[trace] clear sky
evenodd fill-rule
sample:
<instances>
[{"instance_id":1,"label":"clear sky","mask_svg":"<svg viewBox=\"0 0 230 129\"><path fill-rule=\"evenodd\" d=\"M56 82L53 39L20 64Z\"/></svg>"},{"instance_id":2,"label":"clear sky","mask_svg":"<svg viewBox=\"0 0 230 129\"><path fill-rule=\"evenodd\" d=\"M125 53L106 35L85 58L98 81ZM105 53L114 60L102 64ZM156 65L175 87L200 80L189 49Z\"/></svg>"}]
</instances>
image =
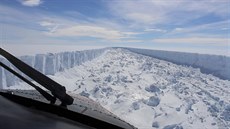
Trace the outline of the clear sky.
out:
<instances>
[{"instance_id":1,"label":"clear sky","mask_svg":"<svg viewBox=\"0 0 230 129\"><path fill-rule=\"evenodd\" d=\"M138 47L143 48L167 50L227 55L230 55L230 0L0 0L0 7L1 47L12 50L11 51L25 54L30 51L39 50L38 52L44 48L51 51L58 46L62 51L65 48L92 48L118 46Z\"/></svg>"}]
</instances>

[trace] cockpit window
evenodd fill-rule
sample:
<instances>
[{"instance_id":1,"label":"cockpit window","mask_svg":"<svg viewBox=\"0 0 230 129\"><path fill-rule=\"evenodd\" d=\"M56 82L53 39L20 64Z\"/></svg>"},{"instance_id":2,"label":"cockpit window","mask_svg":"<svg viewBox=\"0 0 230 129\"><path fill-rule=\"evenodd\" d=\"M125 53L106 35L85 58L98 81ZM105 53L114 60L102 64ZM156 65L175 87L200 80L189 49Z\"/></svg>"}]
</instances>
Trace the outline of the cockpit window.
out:
<instances>
[{"instance_id":1,"label":"cockpit window","mask_svg":"<svg viewBox=\"0 0 230 129\"><path fill-rule=\"evenodd\" d=\"M1 47L0 64L0 91L10 93L29 98L34 100L58 105L62 103L70 110L90 116L97 111L93 118L110 120L116 125L123 123L125 127L135 127L141 129L154 129L159 128L168 129L211 128L215 129L230 128L230 68L230 30L229 26L230 20L230 0L224 0L177 0L171 1L165 0L41 0L0 0L0 43ZM14 63L8 59L4 51L16 57L19 62ZM20 60L31 68L26 69L23 64L18 67ZM35 69L37 74L32 74ZM105 114L102 118L100 113ZM113 121L111 117L117 119Z\"/></svg>"}]
</instances>

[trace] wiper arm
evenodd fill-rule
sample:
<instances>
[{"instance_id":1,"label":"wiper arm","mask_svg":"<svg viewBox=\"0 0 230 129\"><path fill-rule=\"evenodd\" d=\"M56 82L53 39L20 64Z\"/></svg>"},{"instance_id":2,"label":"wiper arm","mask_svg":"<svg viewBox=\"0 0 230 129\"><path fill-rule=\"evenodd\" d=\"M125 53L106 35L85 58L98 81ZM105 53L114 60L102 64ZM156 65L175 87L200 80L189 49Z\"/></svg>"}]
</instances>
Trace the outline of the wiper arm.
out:
<instances>
[{"instance_id":1,"label":"wiper arm","mask_svg":"<svg viewBox=\"0 0 230 129\"><path fill-rule=\"evenodd\" d=\"M44 98L45 98L49 101L50 101L51 104L54 104L56 100L56 98L51 95L39 87L37 86L27 79L23 77L23 76L16 72L12 69L1 62L0 61L0 66L1 66L16 76L22 80L36 89L40 94L44 96Z\"/></svg>"},{"instance_id":2,"label":"wiper arm","mask_svg":"<svg viewBox=\"0 0 230 129\"><path fill-rule=\"evenodd\" d=\"M52 95L57 98L61 101L63 106L70 105L72 104L74 99L66 93L66 90L64 86L62 86L56 82L36 70L22 61L18 59L6 51L1 48L0 49L0 54L4 57L16 67L22 72L44 87L49 90L50 90Z\"/></svg>"}]
</instances>

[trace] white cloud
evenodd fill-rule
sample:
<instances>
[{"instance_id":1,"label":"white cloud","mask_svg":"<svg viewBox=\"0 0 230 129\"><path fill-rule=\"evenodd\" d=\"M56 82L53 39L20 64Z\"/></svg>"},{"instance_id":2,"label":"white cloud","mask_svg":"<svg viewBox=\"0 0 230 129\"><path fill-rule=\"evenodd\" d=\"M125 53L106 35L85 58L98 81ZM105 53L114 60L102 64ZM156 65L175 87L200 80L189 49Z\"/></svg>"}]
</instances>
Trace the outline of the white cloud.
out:
<instances>
[{"instance_id":1,"label":"white cloud","mask_svg":"<svg viewBox=\"0 0 230 129\"><path fill-rule=\"evenodd\" d=\"M60 24L57 23L53 21L49 20L45 20L38 23L43 27L47 27L48 31L52 33L56 31L60 25Z\"/></svg>"},{"instance_id":2,"label":"white cloud","mask_svg":"<svg viewBox=\"0 0 230 129\"><path fill-rule=\"evenodd\" d=\"M45 27L46 26L51 26L56 25L54 21L43 21L39 23L40 25Z\"/></svg>"},{"instance_id":3,"label":"white cloud","mask_svg":"<svg viewBox=\"0 0 230 129\"><path fill-rule=\"evenodd\" d=\"M25 6L34 7L34 6L38 6L43 2L40 0L20 0L21 4Z\"/></svg>"},{"instance_id":4,"label":"white cloud","mask_svg":"<svg viewBox=\"0 0 230 129\"><path fill-rule=\"evenodd\" d=\"M111 9L111 13L123 19L131 21L138 24L138 26L142 25L153 25L169 23L172 24L178 24L185 23L188 21L199 18L203 16L205 16L209 14L215 14L215 15L220 17L225 18L229 16L230 12L228 11L230 2L227 0L213 0L209 1L205 0L194 1L188 0L179 0L175 1L161 0L137 0L133 1L129 0L126 1L122 0L116 0L108 2L109 9Z\"/></svg>"},{"instance_id":5,"label":"white cloud","mask_svg":"<svg viewBox=\"0 0 230 129\"><path fill-rule=\"evenodd\" d=\"M148 28L143 31L150 32L159 32L163 33L167 32L167 30L154 28Z\"/></svg>"},{"instance_id":6,"label":"white cloud","mask_svg":"<svg viewBox=\"0 0 230 129\"><path fill-rule=\"evenodd\" d=\"M132 39L134 40L128 40L122 41L125 43L136 43L145 42L142 40L138 40Z\"/></svg>"},{"instance_id":7,"label":"white cloud","mask_svg":"<svg viewBox=\"0 0 230 129\"><path fill-rule=\"evenodd\" d=\"M180 32L184 30L184 28L175 28L174 31L176 32Z\"/></svg>"},{"instance_id":8,"label":"white cloud","mask_svg":"<svg viewBox=\"0 0 230 129\"><path fill-rule=\"evenodd\" d=\"M149 23L154 22L155 18L154 20L154 16L153 18L152 15L148 14L138 13L130 13L126 15L128 16L127 17L132 20L137 21L141 23Z\"/></svg>"},{"instance_id":9,"label":"white cloud","mask_svg":"<svg viewBox=\"0 0 230 129\"><path fill-rule=\"evenodd\" d=\"M41 26L49 30L45 32L46 35L52 37L67 37L65 38L72 37L77 37L75 38L82 37L90 37L108 40L111 41L116 41L122 39L135 37L133 36L136 35L140 34L140 33L129 31L122 30L121 27L119 27L111 21L107 21L102 19L94 19L94 21L90 18L90 22L86 21L85 22L81 21L73 20L63 17L45 17L43 20L38 23Z\"/></svg>"},{"instance_id":10,"label":"white cloud","mask_svg":"<svg viewBox=\"0 0 230 129\"><path fill-rule=\"evenodd\" d=\"M112 21L107 21L104 19L92 19L88 20L76 19L71 18L73 17L63 16L58 16L51 13L44 12L32 13L24 11L19 9L17 10L13 8L6 6L0 5L0 19L7 23L8 23L7 28L9 33L6 34L10 36L10 33L14 34L15 36L20 37L21 40L24 39L25 43L28 42L35 43L34 41L29 41L29 39L34 40L36 39L36 43L41 42L42 43L46 41L50 40L50 38L61 37L66 39L74 37L91 37L98 38L96 41L100 42L101 40L112 41L123 39L123 40L127 40L127 38L132 38L139 33L134 32L130 31L127 31L120 26L116 24ZM15 29L8 28L13 26ZM12 43L16 43L13 40ZM39 37L43 36L43 38Z\"/></svg>"},{"instance_id":11,"label":"white cloud","mask_svg":"<svg viewBox=\"0 0 230 129\"><path fill-rule=\"evenodd\" d=\"M8 6L0 5L0 17L1 21L3 21L7 23L12 23L16 24L18 23L23 24L27 24L27 26L29 26L28 23L31 23L37 20L38 18L39 20L39 17L33 13L29 12L23 12L22 10L15 8L10 7Z\"/></svg>"},{"instance_id":12,"label":"white cloud","mask_svg":"<svg viewBox=\"0 0 230 129\"><path fill-rule=\"evenodd\" d=\"M226 27L230 25L229 24L230 20L224 20L226 21L222 21L213 23L209 23L195 26L183 28L176 28L169 33L167 34L171 34L171 35L180 33L187 34L194 32L209 31L215 31L217 32L223 30L227 30L228 28Z\"/></svg>"},{"instance_id":13,"label":"white cloud","mask_svg":"<svg viewBox=\"0 0 230 129\"><path fill-rule=\"evenodd\" d=\"M201 37L203 38L199 37L189 37L185 38L171 38L153 39L152 42L157 43L171 43L171 44L175 43L179 43L186 44L186 43L193 44L205 44L209 45L224 46L228 47L229 43L229 41L230 39L226 38L207 38Z\"/></svg>"},{"instance_id":14,"label":"white cloud","mask_svg":"<svg viewBox=\"0 0 230 129\"><path fill-rule=\"evenodd\" d=\"M62 28L58 28L56 31L52 32L47 32L46 34L50 36L65 37L82 37L84 36L98 38L114 40L115 39L119 39L124 38L125 34L126 33L119 32L121 31L106 28L97 26L85 25L76 25L74 26Z\"/></svg>"},{"instance_id":15,"label":"white cloud","mask_svg":"<svg viewBox=\"0 0 230 129\"><path fill-rule=\"evenodd\" d=\"M230 28L226 27L222 28L220 29L222 30L230 30Z\"/></svg>"}]
</instances>

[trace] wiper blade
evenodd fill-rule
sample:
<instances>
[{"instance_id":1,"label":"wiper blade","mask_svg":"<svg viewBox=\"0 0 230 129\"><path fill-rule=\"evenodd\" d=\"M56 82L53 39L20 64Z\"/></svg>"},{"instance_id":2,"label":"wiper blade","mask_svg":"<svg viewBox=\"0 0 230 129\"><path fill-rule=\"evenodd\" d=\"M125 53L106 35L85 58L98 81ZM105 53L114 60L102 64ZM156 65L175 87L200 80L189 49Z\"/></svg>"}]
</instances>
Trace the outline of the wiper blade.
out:
<instances>
[{"instance_id":1,"label":"wiper blade","mask_svg":"<svg viewBox=\"0 0 230 129\"><path fill-rule=\"evenodd\" d=\"M56 82L46 76L33 68L22 61L18 59L6 51L1 48L0 49L0 54L4 57L16 67L22 72L44 87L49 90L50 90L52 95L57 98L61 101L63 106L70 105L73 103L74 99L66 93L66 90L64 86L62 86Z\"/></svg>"},{"instance_id":2,"label":"wiper blade","mask_svg":"<svg viewBox=\"0 0 230 129\"><path fill-rule=\"evenodd\" d=\"M0 66L1 66L16 76L22 80L36 89L40 94L44 96L44 98L45 98L49 101L50 101L51 104L54 104L56 100L56 98L45 91L39 87L37 86L27 79L23 77L23 76L16 72L12 69L1 62L0 61Z\"/></svg>"}]
</instances>

